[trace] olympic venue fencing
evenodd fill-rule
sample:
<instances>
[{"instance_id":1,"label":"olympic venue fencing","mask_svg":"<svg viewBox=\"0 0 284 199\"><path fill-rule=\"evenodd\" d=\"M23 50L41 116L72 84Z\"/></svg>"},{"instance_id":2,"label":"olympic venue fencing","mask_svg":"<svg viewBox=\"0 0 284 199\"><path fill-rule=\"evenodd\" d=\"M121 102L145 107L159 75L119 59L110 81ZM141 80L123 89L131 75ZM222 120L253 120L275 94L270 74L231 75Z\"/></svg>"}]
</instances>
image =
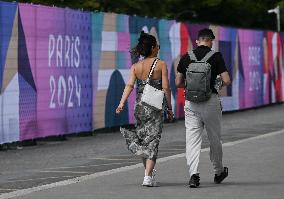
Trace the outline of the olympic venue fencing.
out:
<instances>
[{"instance_id":1,"label":"olympic venue fencing","mask_svg":"<svg viewBox=\"0 0 284 199\"><path fill-rule=\"evenodd\" d=\"M171 20L147 18L109 13L94 13L62 8L50 7L37 5L0 2L0 83L1 87L0 104L0 144L66 134L91 131L97 129L135 123L134 106L136 94L134 90L127 102L126 107L120 115L115 115L115 109L118 104L129 75L129 69L136 60L130 56L129 50L135 46L141 29L148 32L156 37L161 47L159 57L167 63L172 94L172 101L174 112L177 118L184 118L184 93L182 89L176 89L174 82L176 67L181 55L196 46L195 42L198 30L207 27L211 28L217 37L212 48L222 53L232 80L232 85L221 90L223 111L240 110L280 102L284 100L283 51L284 34L275 32L251 30L217 26L208 24L201 24L181 23Z\"/></svg>"}]
</instances>

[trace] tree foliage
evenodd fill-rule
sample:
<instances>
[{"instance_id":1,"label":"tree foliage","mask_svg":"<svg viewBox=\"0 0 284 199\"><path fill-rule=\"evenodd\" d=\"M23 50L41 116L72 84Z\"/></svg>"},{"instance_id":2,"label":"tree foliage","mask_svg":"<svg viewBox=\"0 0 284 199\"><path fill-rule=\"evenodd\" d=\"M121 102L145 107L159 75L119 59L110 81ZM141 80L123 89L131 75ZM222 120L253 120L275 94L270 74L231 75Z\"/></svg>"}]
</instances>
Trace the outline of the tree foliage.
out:
<instances>
[{"instance_id":1,"label":"tree foliage","mask_svg":"<svg viewBox=\"0 0 284 199\"><path fill-rule=\"evenodd\" d=\"M90 11L98 11L120 13L131 15L145 16L152 17L170 19L175 19L181 21L188 21L202 23L208 23L228 26L248 28L276 30L276 14L268 14L267 10L275 8L278 5L280 5L282 26L284 29L284 0L204 0L200 1L192 0L26 0L28 1L20 0L17 2L33 3L35 4L52 5L60 7L68 7L76 9L82 9Z\"/></svg>"}]
</instances>

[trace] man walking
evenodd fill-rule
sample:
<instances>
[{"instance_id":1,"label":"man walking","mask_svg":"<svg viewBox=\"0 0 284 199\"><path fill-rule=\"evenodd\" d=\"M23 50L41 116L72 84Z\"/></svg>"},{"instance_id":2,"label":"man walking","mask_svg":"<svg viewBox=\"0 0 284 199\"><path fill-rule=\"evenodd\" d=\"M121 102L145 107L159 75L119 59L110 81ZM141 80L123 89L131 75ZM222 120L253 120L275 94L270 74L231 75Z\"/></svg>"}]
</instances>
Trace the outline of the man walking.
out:
<instances>
[{"instance_id":1,"label":"man walking","mask_svg":"<svg viewBox=\"0 0 284 199\"><path fill-rule=\"evenodd\" d=\"M221 133L221 125L222 111L217 89L215 88L216 78L220 74L222 86L226 86L230 84L230 78L228 73L221 53L211 50L215 37L211 29L206 29L199 30L198 34L198 38L196 41L198 47L195 49L182 56L177 68L177 73L175 82L177 87L185 88L186 99L184 108L185 112L186 142L186 153L187 163L189 167L189 174L190 178L189 183L190 187L195 188L200 185L200 181L198 169L202 138L202 133L205 127L210 144L210 159L213 164L215 174L214 178L214 182L218 184L222 182L228 175L228 167L223 167L222 160L223 152L222 154Z\"/></svg>"}]
</instances>

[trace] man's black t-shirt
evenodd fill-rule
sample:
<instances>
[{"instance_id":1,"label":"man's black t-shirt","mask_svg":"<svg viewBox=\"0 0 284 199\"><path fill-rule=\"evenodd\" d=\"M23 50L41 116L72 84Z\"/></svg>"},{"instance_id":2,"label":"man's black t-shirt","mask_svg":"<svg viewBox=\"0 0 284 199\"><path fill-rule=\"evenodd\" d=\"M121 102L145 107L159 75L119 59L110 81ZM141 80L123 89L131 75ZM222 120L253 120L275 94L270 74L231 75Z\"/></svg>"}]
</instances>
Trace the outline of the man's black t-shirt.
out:
<instances>
[{"instance_id":1,"label":"man's black t-shirt","mask_svg":"<svg viewBox=\"0 0 284 199\"><path fill-rule=\"evenodd\" d=\"M212 92L217 93L216 89L214 88L215 80L217 76L218 75L226 71L227 71L224 60L221 53L220 52L216 52L212 57L211 56L207 62L211 65L211 79L210 84L212 91ZM179 62L177 69L178 72L183 74L184 78L186 77L186 71L188 66L191 62L192 61L189 56L187 52L186 54L182 56ZM209 47L205 46L201 45L203 46L199 46L195 49L193 51L197 59L197 60L201 60L211 49Z\"/></svg>"}]
</instances>

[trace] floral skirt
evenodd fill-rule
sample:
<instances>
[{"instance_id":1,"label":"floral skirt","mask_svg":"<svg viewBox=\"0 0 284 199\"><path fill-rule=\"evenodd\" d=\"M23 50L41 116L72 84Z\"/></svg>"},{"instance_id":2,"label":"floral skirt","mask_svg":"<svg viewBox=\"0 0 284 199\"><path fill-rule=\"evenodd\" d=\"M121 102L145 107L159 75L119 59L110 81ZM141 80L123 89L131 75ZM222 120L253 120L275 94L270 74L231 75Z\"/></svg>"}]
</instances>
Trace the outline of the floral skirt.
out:
<instances>
[{"instance_id":1,"label":"floral skirt","mask_svg":"<svg viewBox=\"0 0 284 199\"><path fill-rule=\"evenodd\" d=\"M131 129L121 128L120 130L126 141L126 144L128 148L133 154L141 156L147 159L155 160L157 158L159 142L161 137L163 121L163 111L154 110L152 108L142 104L140 100L137 100L136 102L134 115L136 120L135 128Z\"/></svg>"}]
</instances>

